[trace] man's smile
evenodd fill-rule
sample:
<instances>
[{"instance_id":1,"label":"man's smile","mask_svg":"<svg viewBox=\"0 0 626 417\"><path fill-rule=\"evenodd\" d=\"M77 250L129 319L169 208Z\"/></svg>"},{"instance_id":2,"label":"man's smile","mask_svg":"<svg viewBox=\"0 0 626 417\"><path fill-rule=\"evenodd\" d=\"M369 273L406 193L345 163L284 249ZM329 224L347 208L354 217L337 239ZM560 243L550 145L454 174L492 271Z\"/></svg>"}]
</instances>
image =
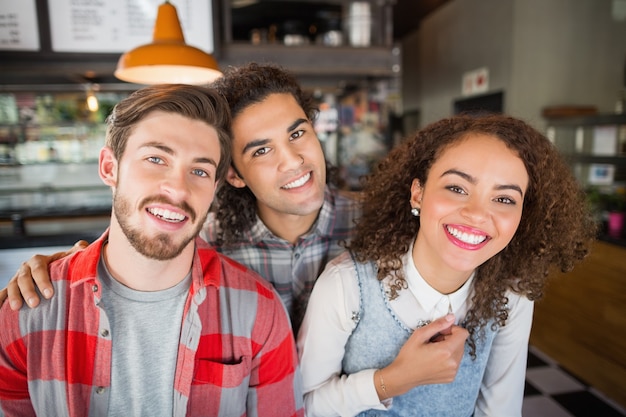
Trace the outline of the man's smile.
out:
<instances>
[{"instance_id":1,"label":"man's smile","mask_svg":"<svg viewBox=\"0 0 626 417\"><path fill-rule=\"evenodd\" d=\"M308 182L311 177L311 172L307 172L306 174L296 180L293 181L288 183L281 187L283 189L291 189L303 186L306 182Z\"/></svg>"}]
</instances>

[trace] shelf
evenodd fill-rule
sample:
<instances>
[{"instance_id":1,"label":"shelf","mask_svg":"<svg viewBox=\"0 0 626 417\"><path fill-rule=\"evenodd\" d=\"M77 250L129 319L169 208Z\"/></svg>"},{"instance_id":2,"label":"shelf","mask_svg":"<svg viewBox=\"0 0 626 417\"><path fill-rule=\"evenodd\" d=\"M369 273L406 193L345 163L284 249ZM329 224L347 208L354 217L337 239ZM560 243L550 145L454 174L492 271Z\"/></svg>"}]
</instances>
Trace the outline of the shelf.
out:
<instances>
[{"instance_id":1,"label":"shelf","mask_svg":"<svg viewBox=\"0 0 626 417\"><path fill-rule=\"evenodd\" d=\"M615 185L626 181L626 114L595 114L575 116L546 118L547 122L547 135L564 156L573 168L576 175L583 185ZM602 165L613 165L611 169L602 167Z\"/></svg>"},{"instance_id":2,"label":"shelf","mask_svg":"<svg viewBox=\"0 0 626 417\"><path fill-rule=\"evenodd\" d=\"M572 163L595 164L609 164L613 165L626 167L626 155L618 156L597 156L593 155L571 154L563 154L568 161Z\"/></svg>"},{"instance_id":3,"label":"shelf","mask_svg":"<svg viewBox=\"0 0 626 417\"><path fill-rule=\"evenodd\" d=\"M217 54L220 67L237 66L253 62L278 64L296 75L303 86L307 88L343 88L343 86L374 79L387 79L399 76L401 69L400 47L393 44L393 24L392 20L394 0L365 0L370 4L372 21L370 47L360 47L350 46L349 32L344 20L352 0L307 0L303 2L261 0L235 8L233 1L222 1L221 20L221 42ZM343 39L341 46L333 46L316 43L319 39L309 44L289 46L284 44L283 39L286 22L301 23L308 27L315 26L318 31L317 36L327 30L340 30ZM253 30L269 31L271 25L277 30L275 39L266 39L255 45L247 34Z\"/></svg>"},{"instance_id":4,"label":"shelf","mask_svg":"<svg viewBox=\"0 0 626 417\"><path fill-rule=\"evenodd\" d=\"M548 122L548 126L559 127L563 126L578 127L592 126L613 125L617 125L626 124L626 114L599 114L595 115L579 116L551 118L545 118Z\"/></svg>"},{"instance_id":5,"label":"shelf","mask_svg":"<svg viewBox=\"0 0 626 417\"><path fill-rule=\"evenodd\" d=\"M261 63L270 62L280 65L297 75L308 79L313 78L337 77L347 79L374 78L385 78L399 75L400 47L375 47L359 48L346 46L334 47L319 45L307 45L292 47L277 44L255 45L244 43L234 43L225 46L221 52L220 64L223 68L245 64L249 62L257 62Z\"/></svg>"},{"instance_id":6,"label":"shelf","mask_svg":"<svg viewBox=\"0 0 626 417\"><path fill-rule=\"evenodd\" d=\"M94 128L103 129L104 123L100 121L74 120L62 120L58 121L54 121L41 123L29 121L10 123L0 123L0 129L5 128L37 128L41 129L54 128L69 128L73 129L85 127L88 128Z\"/></svg>"}]
</instances>

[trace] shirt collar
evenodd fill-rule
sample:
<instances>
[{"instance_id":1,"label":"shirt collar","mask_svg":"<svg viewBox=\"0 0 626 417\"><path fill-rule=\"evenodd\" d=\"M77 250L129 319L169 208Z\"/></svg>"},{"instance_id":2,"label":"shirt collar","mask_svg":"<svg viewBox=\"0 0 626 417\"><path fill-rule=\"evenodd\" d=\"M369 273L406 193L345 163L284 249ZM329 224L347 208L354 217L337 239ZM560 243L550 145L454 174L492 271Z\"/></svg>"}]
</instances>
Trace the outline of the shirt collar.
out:
<instances>
[{"instance_id":1,"label":"shirt collar","mask_svg":"<svg viewBox=\"0 0 626 417\"><path fill-rule=\"evenodd\" d=\"M312 234L316 234L320 236L329 236L332 232L336 215L334 195L327 184L324 193L324 201L317 218L311 229L302 238ZM267 227L260 218L257 213L256 218L256 222L250 230L249 238L251 243L255 244L265 239L276 239L283 240L280 238L275 236Z\"/></svg>"},{"instance_id":2,"label":"shirt collar","mask_svg":"<svg viewBox=\"0 0 626 417\"><path fill-rule=\"evenodd\" d=\"M228 261L235 262L229 258L224 257L220 255L207 243L202 239L196 236L195 243L195 252L192 267L192 283L191 287L193 293L197 292L200 287L207 286L214 286L219 288L221 284L221 269L220 256Z\"/></svg>"},{"instance_id":3,"label":"shirt collar","mask_svg":"<svg viewBox=\"0 0 626 417\"><path fill-rule=\"evenodd\" d=\"M335 197L329 186L325 186L324 201L314 227L315 233L321 236L327 236L331 235L335 221L336 216L335 201Z\"/></svg>"},{"instance_id":4,"label":"shirt collar","mask_svg":"<svg viewBox=\"0 0 626 417\"><path fill-rule=\"evenodd\" d=\"M449 304L455 309L462 305L466 300L472 287L472 282L474 278L474 273L472 273L468 280L455 292L448 294L442 294L430 286L419 273L414 263L412 255L413 244L404 256L403 261L405 278L407 282L409 290L417 300L426 313L432 311L441 301L449 301Z\"/></svg>"},{"instance_id":5,"label":"shirt collar","mask_svg":"<svg viewBox=\"0 0 626 417\"><path fill-rule=\"evenodd\" d=\"M212 286L219 287L221 283L221 264L219 261L220 255L209 244L199 237L195 237L195 244L196 248L192 265L192 282L191 286L194 293L200 288L204 286ZM105 232L94 242L85 249L75 255L75 259L68 273L68 278L72 287L81 284L89 284L98 283L97 274L97 267L104 245L108 241L109 229L108 227ZM100 296L100 291L98 290L96 295ZM228 261L233 261L228 258L224 258Z\"/></svg>"}]
</instances>

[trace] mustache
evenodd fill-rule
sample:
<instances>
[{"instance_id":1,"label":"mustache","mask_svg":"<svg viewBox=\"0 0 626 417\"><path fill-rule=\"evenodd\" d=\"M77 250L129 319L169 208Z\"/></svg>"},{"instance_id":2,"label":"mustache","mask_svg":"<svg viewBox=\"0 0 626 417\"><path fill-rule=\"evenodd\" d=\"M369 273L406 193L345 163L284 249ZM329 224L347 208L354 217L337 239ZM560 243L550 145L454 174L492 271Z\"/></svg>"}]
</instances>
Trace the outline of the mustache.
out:
<instances>
[{"instance_id":1,"label":"mustache","mask_svg":"<svg viewBox=\"0 0 626 417\"><path fill-rule=\"evenodd\" d=\"M176 203L163 196L155 196L151 197L147 197L140 202L140 207L146 207L147 205L156 203L167 204L180 209L189 214L189 216L192 222L196 222L197 214L193 208L185 201Z\"/></svg>"}]
</instances>

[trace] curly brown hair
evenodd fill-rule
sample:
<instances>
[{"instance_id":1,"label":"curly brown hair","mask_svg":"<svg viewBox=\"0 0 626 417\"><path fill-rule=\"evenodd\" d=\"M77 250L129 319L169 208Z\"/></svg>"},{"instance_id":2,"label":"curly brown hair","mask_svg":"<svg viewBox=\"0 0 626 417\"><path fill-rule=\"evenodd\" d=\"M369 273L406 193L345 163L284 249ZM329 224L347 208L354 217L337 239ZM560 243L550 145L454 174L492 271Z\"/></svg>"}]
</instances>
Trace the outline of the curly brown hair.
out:
<instances>
[{"instance_id":1,"label":"curly brown hair","mask_svg":"<svg viewBox=\"0 0 626 417\"><path fill-rule=\"evenodd\" d=\"M230 67L222 77L213 83L213 87L217 89L226 99L230 107L232 118L235 119L243 111L251 105L262 102L271 94L291 94L304 111L309 120L314 121L318 114L317 103L312 94L302 89L295 76L275 64L266 64L250 63L239 67ZM217 244L224 245L235 242L251 229L256 221L256 197L248 187L237 188L225 182L216 193L213 209L216 219L220 226L217 238ZM335 183L337 178L335 169L327 165L327 183Z\"/></svg>"},{"instance_id":2,"label":"curly brown hair","mask_svg":"<svg viewBox=\"0 0 626 417\"><path fill-rule=\"evenodd\" d=\"M502 115L479 117L460 115L433 123L406 140L388 154L364 181L364 204L363 215L356 227L356 234L349 246L359 262L374 261L378 268L378 280L393 276L389 297L394 297L407 286L402 270L402 256L407 253L419 230L420 221L410 213L411 184L414 178L425 184L431 167L445 149L472 133L484 134L497 137L518 154L524 163L530 178L519 226L510 243L500 252L477 268L473 284L474 296L464 324L470 333L468 341L474 354L476 338L490 321L495 326L505 326L508 315L506 291L510 290L535 301L542 296L549 271L554 267L566 272L587 255L596 233L596 224L588 208L584 192L558 151L546 137L521 120Z\"/></svg>"}]
</instances>

